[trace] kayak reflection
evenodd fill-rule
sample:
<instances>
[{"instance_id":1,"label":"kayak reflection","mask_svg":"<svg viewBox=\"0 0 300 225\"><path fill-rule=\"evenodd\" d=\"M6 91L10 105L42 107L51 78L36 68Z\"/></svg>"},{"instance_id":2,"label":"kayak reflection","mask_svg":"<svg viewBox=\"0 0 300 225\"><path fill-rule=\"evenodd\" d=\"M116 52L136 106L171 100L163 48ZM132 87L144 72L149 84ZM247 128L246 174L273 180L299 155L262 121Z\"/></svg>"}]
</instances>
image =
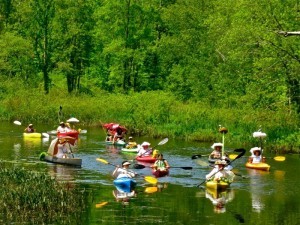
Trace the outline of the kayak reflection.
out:
<instances>
[{"instance_id":1,"label":"kayak reflection","mask_svg":"<svg viewBox=\"0 0 300 225\"><path fill-rule=\"evenodd\" d=\"M134 190L130 192L123 192L116 189L112 192L117 202L120 202L125 205L128 205L129 203L130 198L137 197L137 194L135 190Z\"/></svg>"},{"instance_id":2,"label":"kayak reflection","mask_svg":"<svg viewBox=\"0 0 300 225\"><path fill-rule=\"evenodd\" d=\"M231 189L221 190L206 188L206 190L205 197L209 199L212 203L214 207L214 212L217 213L222 213L226 212L226 208L225 205L229 202L233 200L234 196L234 191Z\"/></svg>"}]
</instances>

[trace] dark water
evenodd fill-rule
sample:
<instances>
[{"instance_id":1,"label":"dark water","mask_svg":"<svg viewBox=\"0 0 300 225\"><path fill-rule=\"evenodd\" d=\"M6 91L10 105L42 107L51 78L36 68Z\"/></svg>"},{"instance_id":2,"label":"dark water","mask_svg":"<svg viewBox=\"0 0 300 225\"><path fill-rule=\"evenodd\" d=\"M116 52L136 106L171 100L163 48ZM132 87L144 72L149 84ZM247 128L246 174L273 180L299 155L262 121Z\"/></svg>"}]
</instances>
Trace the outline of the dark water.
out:
<instances>
[{"instance_id":1,"label":"dark water","mask_svg":"<svg viewBox=\"0 0 300 225\"><path fill-rule=\"evenodd\" d=\"M265 172L246 169L244 165L248 158L242 157L233 163L235 173L239 174L228 191L217 193L208 192L205 188L196 188L197 184L201 183L206 175L210 170L206 165L206 158L192 161L191 156L195 154L207 154L211 151L210 147L211 143L201 143L184 142L176 140L170 140L164 145L158 147L170 164L175 167L193 166L193 170L186 170L179 168L172 168L168 177L160 178L155 190L150 188L155 186L145 181L142 176L150 176L151 172L149 168L134 170L138 173L136 195L127 201L117 201L113 195L114 188L111 175L114 167L97 161L96 158L102 158L113 164L119 164L126 159L133 160L135 155L120 153L118 148L105 145L103 129L81 127L88 130L87 134L81 135L79 141L79 148L75 155L83 160L82 168L76 168L48 163L39 161L39 155L42 151L46 151L53 137L46 139L23 139L22 132L25 127L7 123L1 123L0 132L0 142L1 160L11 164L18 164L30 170L36 170L46 172L60 180L72 182L87 190L89 194L88 198L89 204L88 210L83 212L81 224L85 225L104 224L206 224L210 225L217 224L230 224L296 225L300 224L300 194L299 189L300 167L298 155L286 155L285 162L278 162L272 159L272 155L268 155L268 148L265 155L270 157L267 162L272 166L270 172ZM138 144L146 140L155 146L162 139L137 138ZM36 126L41 133L51 130L54 126ZM241 146L230 146L225 144L225 148L228 153ZM215 206L222 199L222 207ZM147 194L145 190L152 190Z\"/></svg>"}]
</instances>

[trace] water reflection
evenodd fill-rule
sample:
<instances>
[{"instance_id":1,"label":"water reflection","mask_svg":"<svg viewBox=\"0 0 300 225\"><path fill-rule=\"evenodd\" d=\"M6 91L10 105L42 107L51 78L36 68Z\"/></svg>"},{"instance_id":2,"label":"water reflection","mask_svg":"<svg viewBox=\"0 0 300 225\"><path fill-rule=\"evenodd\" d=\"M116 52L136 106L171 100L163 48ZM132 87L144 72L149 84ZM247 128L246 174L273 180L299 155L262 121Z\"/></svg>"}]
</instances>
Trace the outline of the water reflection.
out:
<instances>
[{"instance_id":1,"label":"water reflection","mask_svg":"<svg viewBox=\"0 0 300 225\"><path fill-rule=\"evenodd\" d=\"M205 197L211 201L214 207L214 212L217 213L222 213L226 212L226 204L234 199L234 191L231 189L222 190L218 190L207 188L206 187Z\"/></svg>"},{"instance_id":2,"label":"water reflection","mask_svg":"<svg viewBox=\"0 0 300 225\"><path fill-rule=\"evenodd\" d=\"M128 205L129 203L130 198L137 197L137 194L135 190L134 190L130 192L123 192L116 189L112 191L113 195L117 202L120 202L125 205Z\"/></svg>"},{"instance_id":3,"label":"water reflection","mask_svg":"<svg viewBox=\"0 0 300 225\"><path fill-rule=\"evenodd\" d=\"M263 201L262 200L263 195L262 186L264 183L264 175L268 175L269 173L269 171L258 170L254 169L247 169L248 172L250 176L249 175L250 183L250 191L251 195L252 207L253 211L259 213L265 208L265 205Z\"/></svg>"}]
</instances>

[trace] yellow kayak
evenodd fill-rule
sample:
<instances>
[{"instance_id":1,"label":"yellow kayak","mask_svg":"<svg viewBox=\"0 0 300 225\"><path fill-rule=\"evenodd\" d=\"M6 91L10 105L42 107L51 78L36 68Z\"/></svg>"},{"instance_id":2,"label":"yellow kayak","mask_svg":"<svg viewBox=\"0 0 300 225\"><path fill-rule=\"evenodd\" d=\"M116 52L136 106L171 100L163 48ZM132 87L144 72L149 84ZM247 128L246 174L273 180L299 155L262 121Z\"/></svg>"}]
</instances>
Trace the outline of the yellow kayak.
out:
<instances>
[{"instance_id":1,"label":"yellow kayak","mask_svg":"<svg viewBox=\"0 0 300 225\"><path fill-rule=\"evenodd\" d=\"M269 171L270 167L270 165L266 163L250 163L248 161L245 165L247 168L260 170Z\"/></svg>"},{"instance_id":2,"label":"yellow kayak","mask_svg":"<svg viewBox=\"0 0 300 225\"><path fill-rule=\"evenodd\" d=\"M25 137L32 138L41 138L42 136L42 134L40 133L23 133L24 138Z\"/></svg>"},{"instance_id":3,"label":"yellow kayak","mask_svg":"<svg viewBox=\"0 0 300 225\"><path fill-rule=\"evenodd\" d=\"M218 190L224 190L230 186L231 185L227 182L219 181L221 182L213 181L207 181L206 183L206 187L211 189Z\"/></svg>"}]
</instances>

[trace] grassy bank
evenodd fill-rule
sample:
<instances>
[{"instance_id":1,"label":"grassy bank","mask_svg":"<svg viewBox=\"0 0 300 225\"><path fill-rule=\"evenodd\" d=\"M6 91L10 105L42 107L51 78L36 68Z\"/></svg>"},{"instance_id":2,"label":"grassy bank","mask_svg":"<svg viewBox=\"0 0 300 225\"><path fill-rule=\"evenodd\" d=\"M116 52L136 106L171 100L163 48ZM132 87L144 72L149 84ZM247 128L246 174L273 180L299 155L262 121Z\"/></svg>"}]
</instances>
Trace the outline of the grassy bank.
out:
<instances>
[{"instance_id":1,"label":"grassy bank","mask_svg":"<svg viewBox=\"0 0 300 225\"><path fill-rule=\"evenodd\" d=\"M41 89L29 90L20 89L11 93L2 94L0 101L0 119L4 121L20 120L24 123L58 123L58 116L59 106L63 107L63 114L62 119L64 120L74 116L80 120L84 126L101 126L102 123L112 122L116 122L126 126L132 135L147 135L155 137L166 137L197 141L220 141L221 139L218 130L219 125L227 127L229 131L226 135L227 142L240 143L251 143L255 144L258 142L252 137L252 133L260 128L268 134L267 140L266 144L279 151L299 151L300 141L299 123L298 115L288 112L287 108L273 110L263 109L254 109L244 105L239 105L235 108L231 108L213 105L207 102L182 102L177 100L172 94L164 92L151 92L133 93L128 95L116 94L111 94L104 92L95 94L94 96L86 95L69 95L63 91L53 90L49 95L44 95Z\"/></svg>"},{"instance_id":2,"label":"grassy bank","mask_svg":"<svg viewBox=\"0 0 300 225\"><path fill-rule=\"evenodd\" d=\"M0 187L0 192L1 196L0 203L0 218L1 224L55 224L79 224L81 212L85 206L83 193L66 183L59 183L48 175L40 173L28 171L18 168L8 168L3 164L1 164L0 175L1 182Z\"/></svg>"}]
</instances>

